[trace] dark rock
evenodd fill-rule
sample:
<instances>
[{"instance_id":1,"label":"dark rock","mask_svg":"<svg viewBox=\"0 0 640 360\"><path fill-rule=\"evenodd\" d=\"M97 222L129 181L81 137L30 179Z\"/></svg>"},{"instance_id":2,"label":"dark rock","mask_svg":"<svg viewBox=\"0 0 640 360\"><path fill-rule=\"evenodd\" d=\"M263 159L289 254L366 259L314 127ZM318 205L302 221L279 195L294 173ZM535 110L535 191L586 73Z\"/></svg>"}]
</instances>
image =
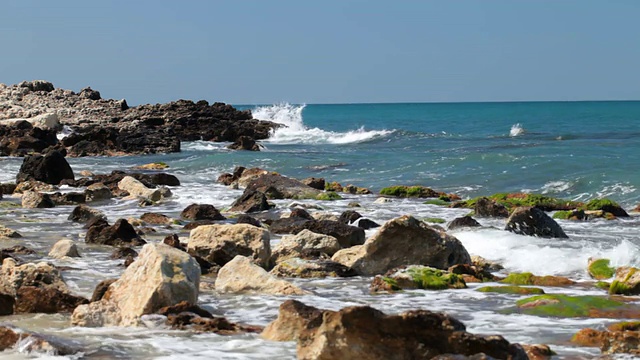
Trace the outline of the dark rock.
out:
<instances>
[{"instance_id":1,"label":"dark rock","mask_svg":"<svg viewBox=\"0 0 640 360\"><path fill-rule=\"evenodd\" d=\"M138 256L138 252L130 247L123 246L125 247L119 247L115 249L114 250L110 256L110 259L124 259L128 257L132 257L134 258Z\"/></svg>"},{"instance_id":2,"label":"dark rock","mask_svg":"<svg viewBox=\"0 0 640 360\"><path fill-rule=\"evenodd\" d=\"M478 280L476 282L494 281L495 277L489 271L484 268L468 264L458 264L449 268L448 272L455 274L462 275L468 275ZM464 277L465 282L475 282L468 278L469 277Z\"/></svg>"},{"instance_id":3,"label":"dark rock","mask_svg":"<svg viewBox=\"0 0 640 360\"><path fill-rule=\"evenodd\" d=\"M183 301L175 305L160 308L156 313L162 315L166 316L174 314L179 314L183 312L189 312L201 317L208 318L213 318L213 316L210 312L203 308L197 305L191 304L186 301Z\"/></svg>"},{"instance_id":4,"label":"dark rock","mask_svg":"<svg viewBox=\"0 0 640 360\"><path fill-rule=\"evenodd\" d=\"M315 233L329 235L335 237L343 248L364 244L365 240L365 234L364 229L348 225L342 224L336 221L326 220L321 220L310 221L304 224L303 227Z\"/></svg>"},{"instance_id":5,"label":"dark rock","mask_svg":"<svg viewBox=\"0 0 640 360\"><path fill-rule=\"evenodd\" d=\"M85 223L89 222L93 218L102 219L106 221L106 217L103 213L98 210L85 205L77 205L73 210L71 214L69 215L68 220L76 222Z\"/></svg>"},{"instance_id":6,"label":"dark rock","mask_svg":"<svg viewBox=\"0 0 640 360\"><path fill-rule=\"evenodd\" d=\"M24 81L18 84L18 86L23 88L27 88L31 91L37 91L50 92L54 90L54 87L52 83L47 81L41 80L35 80L31 81Z\"/></svg>"},{"instance_id":7,"label":"dark rock","mask_svg":"<svg viewBox=\"0 0 640 360\"><path fill-rule=\"evenodd\" d=\"M46 313L50 314L62 312L71 312L79 305L88 303L87 299L69 294L61 291L53 287L49 287L21 286L16 293L15 313Z\"/></svg>"},{"instance_id":8,"label":"dark rock","mask_svg":"<svg viewBox=\"0 0 640 360\"><path fill-rule=\"evenodd\" d=\"M5 326L0 326L0 352L14 347L21 338L21 336L12 329Z\"/></svg>"},{"instance_id":9,"label":"dark rock","mask_svg":"<svg viewBox=\"0 0 640 360\"><path fill-rule=\"evenodd\" d=\"M125 268L130 266L135 260L136 259L132 256L130 255L126 257L124 262L123 265Z\"/></svg>"},{"instance_id":10,"label":"dark rock","mask_svg":"<svg viewBox=\"0 0 640 360\"><path fill-rule=\"evenodd\" d=\"M57 192L50 195L51 198L55 205L73 205L82 204L86 202L86 197L84 193L75 192L63 193Z\"/></svg>"},{"instance_id":11,"label":"dark rock","mask_svg":"<svg viewBox=\"0 0 640 360\"><path fill-rule=\"evenodd\" d=\"M205 204L191 204L182 211L180 216L185 219L190 220L225 220L226 218L220 214L220 213L213 205Z\"/></svg>"},{"instance_id":12,"label":"dark rock","mask_svg":"<svg viewBox=\"0 0 640 360\"><path fill-rule=\"evenodd\" d=\"M505 218L509 216L509 212L506 207L486 197L482 197L476 201L475 208L474 208L476 216L485 217L494 217Z\"/></svg>"},{"instance_id":13,"label":"dark rock","mask_svg":"<svg viewBox=\"0 0 640 360\"><path fill-rule=\"evenodd\" d=\"M192 230L198 227L198 226L215 224L216 222L212 220L196 220L198 221L193 221L185 225L182 229L185 230Z\"/></svg>"},{"instance_id":14,"label":"dark rock","mask_svg":"<svg viewBox=\"0 0 640 360\"><path fill-rule=\"evenodd\" d=\"M271 233L278 234L296 234L304 228L304 224L310 221L316 221L308 219L294 216L294 217L283 218L274 220L270 225L269 229Z\"/></svg>"},{"instance_id":15,"label":"dark rock","mask_svg":"<svg viewBox=\"0 0 640 360\"><path fill-rule=\"evenodd\" d=\"M90 300L90 302L95 302L101 300L105 294L111 284L118 280L119 279L105 279L98 284L94 290L94 291Z\"/></svg>"},{"instance_id":16,"label":"dark rock","mask_svg":"<svg viewBox=\"0 0 640 360\"><path fill-rule=\"evenodd\" d=\"M43 152L50 147L55 145L59 142L56 137L56 131L52 129L48 130L33 127L28 121L21 121L11 125L0 125L0 156L25 156L29 154Z\"/></svg>"},{"instance_id":17,"label":"dark rock","mask_svg":"<svg viewBox=\"0 0 640 360\"><path fill-rule=\"evenodd\" d=\"M103 223L95 224L89 228L86 234L85 240L87 243L91 243L115 246L128 245L137 246L145 244L147 242L140 238L134 228L124 219L118 219L115 224L111 226L107 226Z\"/></svg>"},{"instance_id":18,"label":"dark rock","mask_svg":"<svg viewBox=\"0 0 640 360\"><path fill-rule=\"evenodd\" d=\"M264 193L258 191L254 191L247 189L231 206L229 211L236 212L240 212L249 213L265 211L271 208Z\"/></svg>"},{"instance_id":19,"label":"dark rock","mask_svg":"<svg viewBox=\"0 0 640 360\"><path fill-rule=\"evenodd\" d=\"M462 216L464 217L459 217L452 220L448 227L449 230L453 230L458 228L471 227L479 227L481 226L479 222L478 222L470 216Z\"/></svg>"},{"instance_id":20,"label":"dark rock","mask_svg":"<svg viewBox=\"0 0 640 360\"><path fill-rule=\"evenodd\" d=\"M366 230L379 227L381 226L377 223L369 219L365 218L360 218L352 225L354 225L365 230Z\"/></svg>"},{"instance_id":21,"label":"dark rock","mask_svg":"<svg viewBox=\"0 0 640 360\"><path fill-rule=\"evenodd\" d=\"M149 213L145 213L139 218L143 221L149 224L160 225L167 225L173 223L172 219L166 216L166 215L155 213L151 213L147 212Z\"/></svg>"},{"instance_id":22,"label":"dark rock","mask_svg":"<svg viewBox=\"0 0 640 360\"><path fill-rule=\"evenodd\" d=\"M172 234L167 236L163 239L163 243L183 251L186 251L185 247L180 243L179 238L177 234Z\"/></svg>"},{"instance_id":23,"label":"dark rock","mask_svg":"<svg viewBox=\"0 0 640 360\"><path fill-rule=\"evenodd\" d=\"M296 208L291 209L291 211L289 217L292 218L297 218L310 220L314 220L313 216L308 213L305 209L296 207Z\"/></svg>"},{"instance_id":24,"label":"dark rock","mask_svg":"<svg viewBox=\"0 0 640 360\"><path fill-rule=\"evenodd\" d=\"M291 258L281 262L273 268L270 272L273 275L280 277L309 278L340 277L347 277L356 276L357 274L353 269L336 262L329 260L315 260L296 258Z\"/></svg>"},{"instance_id":25,"label":"dark rock","mask_svg":"<svg viewBox=\"0 0 640 360\"><path fill-rule=\"evenodd\" d=\"M0 183L0 187L2 194L12 194L15 190L17 185L13 183L2 183L1 185Z\"/></svg>"},{"instance_id":26,"label":"dark rock","mask_svg":"<svg viewBox=\"0 0 640 360\"><path fill-rule=\"evenodd\" d=\"M8 248L4 248L0 250L1 252L6 254L23 255L30 255L35 254L37 253L33 250L21 245L16 245Z\"/></svg>"},{"instance_id":27,"label":"dark rock","mask_svg":"<svg viewBox=\"0 0 640 360\"><path fill-rule=\"evenodd\" d=\"M45 156L40 155L26 156L18 173L16 179L16 183L18 183L29 180L36 180L55 185L59 184L64 179L74 179L74 175L70 166L62 154L58 151L49 151Z\"/></svg>"},{"instance_id":28,"label":"dark rock","mask_svg":"<svg viewBox=\"0 0 640 360\"><path fill-rule=\"evenodd\" d=\"M322 322L322 316L325 311L305 304L296 300L286 300L280 305L277 319L267 325L261 335L262 338L273 341L297 341L300 333L307 328L317 328Z\"/></svg>"},{"instance_id":29,"label":"dark rock","mask_svg":"<svg viewBox=\"0 0 640 360\"><path fill-rule=\"evenodd\" d=\"M535 207L519 207L514 210L508 220L505 229L516 234L535 236L546 238L568 238L568 237L557 223L543 211Z\"/></svg>"},{"instance_id":30,"label":"dark rock","mask_svg":"<svg viewBox=\"0 0 640 360\"><path fill-rule=\"evenodd\" d=\"M303 179L301 182L306 185L318 190L322 190L321 191L325 190L325 179L323 178L319 178L311 177L309 178Z\"/></svg>"},{"instance_id":31,"label":"dark rock","mask_svg":"<svg viewBox=\"0 0 640 360\"><path fill-rule=\"evenodd\" d=\"M16 299L12 296L7 294L0 293L0 316L12 315L14 310L15 300Z\"/></svg>"},{"instance_id":32,"label":"dark rock","mask_svg":"<svg viewBox=\"0 0 640 360\"><path fill-rule=\"evenodd\" d=\"M237 223L244 223L252 225L258 227L262 227L262 225L260 221L250 216L245 214L240 214L237 219Z\"/></svg>"},{"instance_id":33,"label":"dark rock","mask_svg":"<svg viewBox=\"0 0 640 360\"><path fill-rule=\"evenodd\" d=\"M341 223L348 224L352 223L358 219L362 217L362 215L356 211L352 210L349 210L345 211L340 215L339 220Z\"/></svg>"},{"instance_id":34,"label":"dark rock","mask_svg":"<svg viewBox=\"0 0 640 360\"><path fill-rule=\"evenodd\" d=\"M281 199L285 198L292 199L315 199L322 191L310 187L297 180L274 173L269 173L261 175L249 183L246 189L263 192L269 199Z\"/></svg>"},{"instance_id":35,"label":"dark rock","mask_svg":"<svg viewBox=\"0 0 640 360\"><path fill-rule=\"evenodd\" d=\"M226 147L229 149L237 150L260 151L260 146L256 143L254 139L248 136L239 136L235 141L234 143Z\"/></svg>"},{"instance_id":36,"label":"dark rock","mask_svg":"<svg viewBox=\"0 0 640 360\"><path fill-rule=\"evenodd\" d=\"M90 87L86 87L81 90L78 95L82 98L93 100L100 100L101 98L100 92L92 89Z\"/></svg>"}]
</instances>

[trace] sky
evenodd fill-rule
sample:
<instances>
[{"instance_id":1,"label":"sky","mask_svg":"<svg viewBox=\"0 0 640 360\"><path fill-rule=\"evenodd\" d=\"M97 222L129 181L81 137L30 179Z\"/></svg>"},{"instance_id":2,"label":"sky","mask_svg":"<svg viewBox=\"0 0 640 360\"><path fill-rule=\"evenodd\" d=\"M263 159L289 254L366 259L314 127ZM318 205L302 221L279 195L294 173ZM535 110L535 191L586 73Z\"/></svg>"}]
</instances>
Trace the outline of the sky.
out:
<instances>
[{"instance_id":1,"label":"sky","mask_svg":"<svg viewBox=\"0 0 640 360\"><path fill-rule=\"evenodd\" d=\"M593 1L589 0L507 0L425 1L330 0L318 1L258 0L146 1L4 0L0 12L0 83L11 84L39 78L50 81L57 87L78 91L87 85L101 92L103 98L126 99L129 104L158 103L181 99L220 101L236 104L402 102L640 100L640 0Z\"/></svg>"}]
</instances>

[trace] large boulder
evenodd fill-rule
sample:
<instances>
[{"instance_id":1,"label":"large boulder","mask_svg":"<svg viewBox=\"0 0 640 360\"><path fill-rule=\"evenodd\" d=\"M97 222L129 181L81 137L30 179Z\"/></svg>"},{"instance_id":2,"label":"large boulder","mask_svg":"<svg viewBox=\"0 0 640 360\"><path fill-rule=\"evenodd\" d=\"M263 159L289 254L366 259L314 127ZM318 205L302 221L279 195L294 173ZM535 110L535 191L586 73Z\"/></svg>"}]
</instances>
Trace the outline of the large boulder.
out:
<instances>
[{"instance_id":1,"label":"large boulder","mask_svg":"<svg viewBox=\"0 0 640 360\"><path fill-rule=\"evenodd\" d=\"M269 231L247 224L214 224L199 226L191 231L188 246L188 252L199 256L210 262L224 265L238 255L246 256L250 258L257 264L264 267L268 266L268 264L271 254Z\"/></svg>"},{"instance_id":2,"label":"large boulder","mask_svg":"<svg viewBox=\"0 0 640 360\"><path fill-rule=\"evenodd\" d=\"M275 173L267 173L256 178L247 185L246 189L255 191L259 191L263 193L270 199L314 199L323 192L313 188L297 180Z\"/></svg>"},{"instance_id":3,"label":"large boulder","mask_svg":"<svg viewBox=\"0 0 640 360\"><path fill-rule=\"evenodd\" d=\"M482 353L489 357L497 359L526 360L528 357L522 347L516 344L511 344L500 336L481 336L468 333L463 323L450 316L425 310L415 310L396 315L386 315L380 311L367 306L345 308L337 312L325 311L322 316L322 321L316 320L301 331L298 338L297 357L302 360L319 359L367 359L371 360L404 359L431 359L437 356L446 354L471 356Z\"/></svg>"},{"instance_id":4,"label":"large boulder","mask_svg":"<svg viewBox=\"0 0 640 360\"><path fill-rule=\"evenodd\" d=\"M44 155L34 155L25 157L25 158L19 171L16 178L16 183L18 183L29 180L36 180L55 185L59 184L62 180L67 179L74 180L74 175L72 170L65 158L63 154L58 151L51 151Z\"/></svg>"},{"instance_id":5,"label":"large boulder","mask_svg":"<svg viewBox=\"0 0 640 360\"><path fill-rule=\"evenodd\" d=\"M280 295L302 295L308 293L289 282L276 278L252 262L250 258L238 255L221 268L218 273L215 283L215 289L221 293L250 293Z\"/></svg>"},{"instance_id":6,"label":"large boulder","mask_svg":"<svg viewBox=\"0 0 640 360\"><path fill-rule=\"evenodd\" d=\"M405 265L423 265L445 270L456 264L470 264L471 260L467 251L459 240L452 236L448 235L442 230L431 226L409 215L405 215L391 220L384 224L377 233L370 238L362 246L356 246L338 251L331 259L352 268L361 275L373 275L382 274L393 268Z\"/></svg>"},{"instance_id":7,"label":"large boulder","mask_svg":"<svg viewBox=\"0 0 640 360\"><path fill-rule=\"evenodd\" d=\"M267 201L267 198L265 194L261 192L252 190L245 190L241 197L236 200L228 211L237 212L249 213L265 211L270 209L271 207Z\"/></svg>"},{"instance_id":8,"label":"large boulder","mask_svg":"<svg viewBox=\"0 0 640 360\"><path fill-rule=\"evenodd\" d=\"M287 300L280 305L277 319L270 323L261 333L261 337L267 340L276 341L297 341L300 333L310 324L314 323L317 327L322 321L322 316L324 311L311 306L308 306L297 300Z\"/></svg>"},{"instance_id":9,"label":"large boulder","mask_svg":"<svg viewBox=\"0 0 640 360\"><path fill-rule=\"evenodd\" d=\"M273 249L271 257L271 264L277 264L291 258L300 257L303 252L313 251L331 256L342 248L336 238L330 235L318 234L306 229L304 229L295 235L284 236L278 244Z\"/></svg>"},{"instance_id":10,"label":"large boulder","mask_svg":"<svg viewBox=\"0 0 640 360\"><path fill-rule=\"evenodd\" d=\"M339 263L330 260L318 259L289 258L277 264L270 272L273 275L279 277L304 278L344 277L357 276L356 272L350 268Z\"/></svg>"},{"instance_id":11,"label":"large boulder","mask_svg":"<svg viewBox=\"0 0 640 360\"><path fill-rule=\"evenodd\" d=\"M71 321L73 325L90 327L105 326L130 326L139 324L140 316L154 313L163 307L175 305L183 301L193 304L197 303L201 269L197 262L187 253L163 244L147 244L143 248L137 261L128 267L119 279L110 285L101 300L77 307L72 316Z\"/></svg>"},{"instance_id":12,"label":"large boulder","mask_svg":"<svg viewBox=\"0 0 640 360\"><path fill-rule=\"evenodd\" d=\"M101 218L97 218L90 226L85 236L85 241L88 243L116 246L124 246L122 245L137 246L147 243L143 239L139 237L134 227L125 219L118 219L114 225L110 226L107 221Z\"/></svg>"},{"instance_id":13,"label":"large boulder","mask_svg":"<svg viewBox=\"0 0 640 360\"><path fill-rule=\"evenodd\" d=\"M507 221L506 230L517 234L547 238L569 238L567 236L557 222L550 217L542 210L536 207L519 207L514 209Z\"/></svg>"}]
</instances>

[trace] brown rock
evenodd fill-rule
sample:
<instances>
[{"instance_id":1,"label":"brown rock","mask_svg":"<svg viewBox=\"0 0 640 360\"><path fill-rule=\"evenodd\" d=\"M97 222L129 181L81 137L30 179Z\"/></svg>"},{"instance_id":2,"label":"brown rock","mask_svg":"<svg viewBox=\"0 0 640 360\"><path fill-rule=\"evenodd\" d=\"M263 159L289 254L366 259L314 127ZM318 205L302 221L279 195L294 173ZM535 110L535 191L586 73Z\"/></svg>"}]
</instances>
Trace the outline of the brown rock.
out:
<instances>
[{"instance_id":1,"label":"brown rock","mask_svg":"<svg viewBox=\"0 0 640 360\"><path fill-rule=\"evenodd\" d=\"M165 215L156 213L145 213L139 218L143 221L150 224L159 225L168 225L173 223L172 219Z\"/></svg>"},{"instance_id":2,"label":"brown rock","mask_svg":"<svg viewBox=\"0 0 640 360\"><path fill-rule=\"evenodd\" d=\"M12 348L20 339L22 337L10 328L4 326L0 326L0 351Z\"/></svg>"},{"instance_id":3,"label":"brown rock","mask_svg":"<svg viewBox=\"0 0 640 360\"><path fill-rule=\"evenodd\" d=\"M297 341L299 336L303 329L308 328L313 328L319 326L322 322L322 315L325 310L321 310L304 304L296 300L287 300L280 305L277 319L270 323L261 334L262 338L273 341Z\"/></svg>"},{"instance_id":4,"label":"brown rock","mask_svg":"<svg viewBox=\"0 0 640 360\"><path fill-rule=\"evenodd\" d=\"M606 337L606 331L600 331L590 328L586 328L579 331L572 337L571 342L581 346L590 347L601 347Z\"/></svg>"},{"instance_id":5,"label":"brown rock","mask_svg":"<svg viewBox=\"0 0 640 360\"><path fill-rule=\"evenodd\" d=\"M116 279L107 279L102 281L98 284L94 290L94 291L90 300L90 302L95 302L101 300L111 284L118 280Z\"/></svg>"},{"instance_id":6,"label":"brown rock","mask_svg":"<svg viewBox=\"0 0 640 360\"><path fill-rule=\"evenodd\" d=\"M486 197L482 197L476 201L475 207L474 209L476 216L485 217L492 217L505 218L509 216L509 211L502 205Z\"/></svg>"},{"instance_id":7,"label":"brown rock","mask_svg":"<svg viewBox=\"0 0 640 360\"><path fill-rule=\"evenodd\" d=\"M75 296L51 287L42 288L31 286L23 286L17 289L15 308L15 313L47 313L72 312L78 305L88 303L87 299Z\"/></svg>"},{"instance_id":8,"label":"brown rock","mask_svg":"<svg viewBox=\"0 0 640 360\"><path fill-rule=\"evenodd\" d=\"M0 316L12 315L14 311L15 299L13 296L6 294L0 293Z\"/></svg>"},{"instance_id":9,"label":"brown rock","mask_svg":"<svg viewBox=\"0 0 640 360\"><path fill-rule=\"evenodd\" d=\"M145 244L146 242L138 236L137 232L129 222L125 219L118 219L115 224L109 227L106 221L96 223L88 229L85 238L85 242L90 243L117 246L128 245L137 246Z\"/></svg>"},{"instance_id":10,"label":"brown rock","mask_svg":"<svg viewBox=\"0 0 640 360\"><path fill-rule=\"evenodd\" d=\"M205 204L191 204L182 211L180 216L185 219L190 220L225 220L226 218L220 214L220 213L213 205Z\"/></svg>"},{"instance_id":11,"label":"brown rock","mask_svg":"<svg viewBox=\"0 0 640 360\"><path fill-rule=\"evenodd\" d=\"M552 355L553 356L557 354L547 345L543 344L525 345L524 344L520 346L522 346L526 352L530 360L546 360L551 359Z\"/></svg>"}]
</instances>

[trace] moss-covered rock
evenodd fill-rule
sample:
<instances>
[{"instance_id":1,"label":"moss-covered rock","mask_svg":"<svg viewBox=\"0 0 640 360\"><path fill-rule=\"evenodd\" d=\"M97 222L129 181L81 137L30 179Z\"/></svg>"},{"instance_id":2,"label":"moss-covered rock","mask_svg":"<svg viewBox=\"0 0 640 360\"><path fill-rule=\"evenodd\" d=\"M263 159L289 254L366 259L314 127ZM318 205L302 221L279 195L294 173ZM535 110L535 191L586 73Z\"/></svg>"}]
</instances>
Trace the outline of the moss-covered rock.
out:
<instances>
[{"instance_id":1,"label":"moss-covered rock","mask_svg":"<svg viewBox=\"0 0 640 360\"><path fill-rule=\"evenodd\" d=\"M610 331L640 331L640 321L623 321L625 322L620 322L609 325L607 328Z\"/></svg>"},{"instance_id":2,"label":"moss-covered rock","mask_svg":"<svg viewBox=\"0 0 640 360\"><path fill-rule=\"evenodd\" d=\"M585 211L581 209L576 209L578 210L561 210L554 213L552 217L553 219L568 220L576 221L581 220L587 220L589 219L589 215L585 213Z\"/></svg>"},{"instance_id":3,"label":"moss-covered rock","mask_svg":"<svg viewBox=\"0 0 640 360\"><path fill-rule=\"evenodd\" d=\"M316 197L316 200L325 201L339 200L343 198L340 195L333 191L329 191L318 194Z\"/></svg>"},{"instance_id":4,"label":"moss-covered rock","mask_svg":"<svg viewBox=\"0 0 640 360\"><path fill-rule=\"evenodd\" d=\"M640 312L640 308L629 305L606 297L586 295L587 296L572 296L560 294L546 294L535 296L520 300L516 302L518 312L530 315L558 317L593 317L616 318L625 318L635 313L636 315Z\"/></svg>"},{"instance_id":5,"label":"moss-covered rock","mask_svg":"<svg viewBox=\"0 0 640 360\"><path fill-rule=\"evenodd\" d=\"M615 272L615 268L609 266L611 261L608 259L590 259L588 265L588 272L591 277L597 280L601 280L608 279L614 276Z\"/></svg>"},{"instance_id":6,"label":"moss-covered rock","mask_svg":"<svg viewBox=\"0 0 640 360\"><path fill-rule=\"evenodd\" d=\"M530 206L537 207L544 211L571 210L575 209L581 205L581 203L557 198L550 197L538 194L518 193L497 193L487 197L499 204L504 206L510 211L517 207ZM475 208L476 202L483 197L478 197L476 198L457 203L456 207Z\"/></svg>"},{"instance_id":7,"label":"moss-covered rock","mask_svg":"<svg viewBox=\"0 0 640 360\"><path fill-rule=\"evenodd\" d=\"M546 286L568 286L574 284L575 282L565 277L555 276L537 276L528 272L523 273L511 273L504 279L500 282L515 285L523 285Z\"/></svg>"},{"instance_id":8,"label":"moss-covered rock","mask_svg":"<svg viewBox=\"0 0 640 360\"><path fill-rule=\"evenodd\" d=\"M393 269L382 276L379 275L374 278L370 288L372 293L397 291L404 289L422 289L431 290L454 289L466 288L466 284L460 275L437 269L425 266L417 265L410 266Z\"/></svg>"},{"instance_id":9,"label":"moss-covered rock","mask_svg":"<svg viewBox=\"0 0 640 360\"><path fill-rule=\"evenodd\" d=\"M436 198L442 195L446 195L446 194L438 192L430 188L422 186L406 186L402 185L400 186L396 186L386 187L380 190L380 194L383 195L398 197L425 198Z\"/></svg>"},{"instance_id":10,"label":"moss-covered rock","mask_svg":"<svg viewBox=\"0 0 640 360\"><path fill-rule=\"evenodd\" d=\"M599 281L594 284L595 287L601 289L606 290L608 291L610 287L611 283L603 281Z\"/></svg>"},{"instance_id":11,"label":"moss-covered rock","mask_svg":"<svg viewBox=\"0 0 640 360\"><path fill-rule=\"evenodd\" d=\"M443 200L439 198L437 199L431 199L427 200L422 204L433 205L442 206L446 206L450 205L450 201Z\"/></svg>"},{"instance_id":12,"label":"moss-covered rock","mask_svg":"<svg viewBox=\"0 0 640 360\"><path fill-rule=\"evenodd\" d=\"M486 286L484 287L480 287L475 291L484 292L488 292L506 294L528 295L539 294L546 294L542 289L533 287L509 286Z\"/></svg>"},{"instance_id":13,"label":"moss-covered rock","mask_svg":"<svg viewBox=\"0 0 640 360\"><path fill-rule=\"evenodd\" d=\"M640 269L633 267L621 267L616 270L614 281L611 284L609 290L609 294L632 295L640 295Z\"/></svg>"},{"instance_id":14,"label":"moss-covered rock","mask_svg":"<svg viewBox=\"0 0 640 360\"><path fill-rule=\"evenodd\" d=\"M582 207L584 210L597 211L599 210L605 213L609 213L616 217L629 217L628 213L616 202L606 198L600 199L594 199L590 201Z\"/></svg>"},{"instance_id":15,"label":"moss-covered rock","mask_svg":"<svg viewBox=\"0 0 640 360\"><path fill-rule=\"evenodd\" d=\"M430 218L425 218L424 221L428 223L432 223L439 224L445 223L446 221L445 219L433 217L428 217Z\"/></svg>"}]
</instances>

